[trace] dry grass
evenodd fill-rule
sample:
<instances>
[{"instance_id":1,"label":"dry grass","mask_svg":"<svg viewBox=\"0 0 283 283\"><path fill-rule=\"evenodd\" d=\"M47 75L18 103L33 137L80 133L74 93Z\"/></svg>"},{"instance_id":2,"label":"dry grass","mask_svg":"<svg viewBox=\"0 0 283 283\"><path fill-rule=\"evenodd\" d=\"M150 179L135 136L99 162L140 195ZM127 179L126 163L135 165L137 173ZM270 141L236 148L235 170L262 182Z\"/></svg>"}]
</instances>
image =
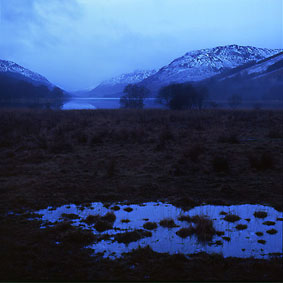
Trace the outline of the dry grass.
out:
<instances>
[{"instance_id":1,"label":"dry grass","mask_svg":"<svg viewBox=\"0 0 283 283\"><path fill-rule=\"evenodd\" d=\"M141 275L148 274L159 280L161 275L166 279L219 279L234 278L259 280L260 278L275 279L282 278L282 262L260 262L255 269L255 260L233 260L213 258L202 259L197 263L180 258L143 251L133 255L121 262L98 262L88 254L92 252L81 248L80 237L90 243L88 235L80 235L72 230L68 222L43 231L37 223L15 216L6 216L8 212L22 213L28 210L33 211L50 206L55 207L69 203L81 204L101 201L110 207L112 203L127 200L128 204L162 200L187 209L203 203L227 205L247 203L271 205L282 212L282 152L282 111L210 111L189 111L145 110L141 111L115 110L81 111L8 111L0 110L0 198L1 228L0 238L1 244L1 279L6 281L31 280L57 280L130 279L145 279ZM213 157L225 157L229 170L222 166L213 166ZM219 137L227 135L223 133L233 133L240 142L236 144L231 137L219 143ZM262 169L252 166L249 156L255 156ZM128 269L134 262L143 263L136 271ZM55 241L65 238L70 245L56 245ZM227 262L232 262L230 267L231 273L227 272ZM113 222L105 221L100 224L108 223L110 229ZM210 273L210 277L204 274L203 269ZM274 128L280 134L270 132Z\"/></svg>"},{"instance_id":2,"label":"dry grass","mask_svg":"<svg viewBox=\"0 0 283 283\"><path fill-rule=\"evenodd\" d=\"M79 200L86 202L98 200L107 201L130 199L137 200L153 200L163 197L169 197L171 202L177 203L179 198L191 199L194 206L202 201L219 202L220 197L232 202L243 200L243 194L248 201L259 202L260 198L268 202L282 203L282 197L279 190L282 181L279 177L279 172L282 167L279 153L282 139L269 137L270 127L281 123L282 116L280 111L264 111L260 113L252 111L184 111L146 110L140 111L122 110L74 111L2 111L0 113L0 177L5 191L9 191L9 187L13 187L15 195L8 197L10 202L19 207L37 206L44 207L53 199L51 192L56 191L56 203ZM231 187L225 194L217 195L217 190L224 182ZM263 172L260 176L254 171L258 167ZM260 193L252 193L258 190L257 182L261 184ZM270 187L269 181L272 177L275 185ZM241 143L235 143L235 136ZM225 136L225 132L233 134ZM34 196L38 202L32 201Z\"/></svg>"}]
</instances>

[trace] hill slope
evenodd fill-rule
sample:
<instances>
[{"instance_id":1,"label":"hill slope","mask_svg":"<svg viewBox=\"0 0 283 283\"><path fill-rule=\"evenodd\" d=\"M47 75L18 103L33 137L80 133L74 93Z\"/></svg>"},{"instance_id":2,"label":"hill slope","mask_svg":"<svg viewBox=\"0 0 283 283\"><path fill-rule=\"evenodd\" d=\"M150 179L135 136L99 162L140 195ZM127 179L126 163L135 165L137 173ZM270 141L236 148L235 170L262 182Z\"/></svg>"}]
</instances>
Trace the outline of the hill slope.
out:
<instances>
[{"instance_id":1,"label":"hill slope","mask_svg":"<svg viewBox=\"0 0 283 283\"><path fill-rule=\"evenodd\" d=\"M56 108L60 108L65 100L68 98L68 94L59 88L52 84L44 77L10 61L0 60L0 107L17 107Z\"/></svg>"},{"instance_id":2,"label":"hill slope","mask_svg":"<svg viewBox=\"0 0 283 283\"><path fill-rule=\"evenodd\" d=\"M175 82L179 83L188 82L196 83L216 75L233 68L252 62L257 62L283 51L279 49L255 48L257 47L247 46L229 45L227 46L221 46L209 49L204 49L188 52L183 56L174 60L168 65L161 68L158 72L142 81L141 83L155 92L162 86Z\"/></svg>"},{"instance_id":3,"label":"hill slope","mask_svg":"<svg viewBox=\"0 0 283 283\"><path fill-rule=\"evenodd\" d=\"M100 84L95 88L88 93L88 96L105 97L116 97L121 96L122 93L125 86L129 84L135 84L140 82L157 72L154 70L136 70L136 71L118 76L105 81Z\"/></svg>"},{"instance_id":4,"label":"hill slope","mask_svg":"<svg viewBox=\"0 0 283 283\"><path fill-rule=\"evenodd\" d=\"M1 60L0 61L0 73L3 73L16 77L18 76L20 79L28 81L36 85L44 85L50 87L54 87L54 85L49 82L45 77L37 73L31 71L11 61Z\"/></svg>"},{"instance_id":5,"label":"hill slope","mask_svg":"<svg viewBox=\"0 0 283 283\"><path fill-rule=\"evenodd\" d=\"M222 98L233 93L238 93L245 99L256 99L279 100L283 100L283 52L282 52L275 55L245 67L243 66L215 76L202 82L204 84L209 88L211 95L215 98Z\"/></svg>"}]
</instances>

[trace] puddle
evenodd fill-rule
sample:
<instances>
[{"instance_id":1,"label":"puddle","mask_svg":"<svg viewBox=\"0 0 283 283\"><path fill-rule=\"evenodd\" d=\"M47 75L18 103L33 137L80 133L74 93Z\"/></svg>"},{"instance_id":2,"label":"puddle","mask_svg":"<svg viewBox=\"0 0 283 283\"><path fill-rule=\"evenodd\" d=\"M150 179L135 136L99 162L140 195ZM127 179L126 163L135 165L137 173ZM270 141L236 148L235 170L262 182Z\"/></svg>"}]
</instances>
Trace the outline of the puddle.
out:
<instances>
[{"instance_id":1,"label":"puddle","mask_svg":"<svg viewBox=\"0 0 283 283\"><path fill-rule=\"evenodd\" d=\"M73 204L64 206L54 209L52 207L36 212L42 216L43 224L42 229L48 222L53 223L63 221L62 214L75 214L79 218L71 216L72 225L76 225L87 229L91 229L95 235L110 235L109 239L104 239L87 247L94 249L94 253L103 253L104 257L115 258L121 257L123 253L131 252L135 249L149 245L155 252L172 254L181 253L187 255L203 252L210 253L219 253L226 257L236 257L245 258L249 257L260 258L269 258L271 254L282 254L282 220L283 213L277 211L273 208L261 205L242 205L224 206L206 205L195 207L189 211L185 211L170 204L150 202L138 205L127 205L116 203L107 208L101 203L92 203L91 206L85 207L77 206ZM215 230L223 232L213 236L212 240L208 242L200 242L197 236L193 233L185 238L180 237L175 233L182 228L194 227L194 224L178 220L179 216L188 216L192 217L198 215L206 216L211 219ZM114 213L116 217L112 228L103 232L98 232L93 225L89 225L83 220L90 215L98 215L103 216L110 212ZM116 240L114 235L135 231L135 230L152 232L146 234L147 236L133 242L126 244ZM167 218L173 219L175 224L179 227L163 227L158 223ZM157 224L157 228L147 230L142 226L147 222L153 222ZM224 219L228 215L236 215L241 218L236 217L234 222L230 222ZM259 211L266 213L264 218L255 217ZM274 229L277 233L270 233L266 231ZM268 221L273 224L272 226L264 225Z\"/></svg>"}]
</instances>

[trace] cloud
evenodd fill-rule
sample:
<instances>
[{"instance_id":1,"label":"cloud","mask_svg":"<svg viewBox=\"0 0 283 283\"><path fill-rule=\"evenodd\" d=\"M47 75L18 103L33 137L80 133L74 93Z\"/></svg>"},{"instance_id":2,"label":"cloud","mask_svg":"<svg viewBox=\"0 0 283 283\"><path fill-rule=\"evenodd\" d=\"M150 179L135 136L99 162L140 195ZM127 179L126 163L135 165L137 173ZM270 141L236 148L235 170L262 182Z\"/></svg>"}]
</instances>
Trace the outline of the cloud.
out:
<instances>
[{"instance_id":1,"label":"cloud","mask_svg":"<svg viewBox=\"0 0 283 283\"><path fill-rule=\"evenodd\" d=\"M69 20L78 17L78 10L75 9L79 6L78 5L76 0L4 0L0 0L0 19L1 23L0 30L2 39L0 43L8 45L10 41L13 48L20 48L20 46L13 46L16 44L22 45L22 47L28 47L33 45L53 44L55 39L59 41L60 37L55 31L54 26L60 24L60 21Z\"/></svg>"},{"instance_id":2,"label":"cloud","mask_svg":"<svg viewBox=\"0 0 283 283\"><path fill-rule=\"evenodd\" d=\"M191 50L235 43L245 45L251 45L274 48L282 48L282 0L276 0L128 0L0 0L0 58L14 61L45 76L54 83L66 89L76 89L94 86L104 80L121 73L143 68L159 68L176 58Z\"/></svg>"}]
</instances>

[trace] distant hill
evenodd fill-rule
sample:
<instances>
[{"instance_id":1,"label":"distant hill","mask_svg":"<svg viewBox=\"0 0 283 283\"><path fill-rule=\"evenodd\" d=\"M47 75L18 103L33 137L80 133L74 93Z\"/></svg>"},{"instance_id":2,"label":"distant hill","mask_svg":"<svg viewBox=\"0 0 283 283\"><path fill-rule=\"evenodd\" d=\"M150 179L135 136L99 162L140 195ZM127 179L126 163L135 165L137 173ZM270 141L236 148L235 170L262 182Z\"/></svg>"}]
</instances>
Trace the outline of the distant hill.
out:
<instances>
[{"instance_id":1,"label":"distant hill","mask_svg":"<svg viewBox=\"0 0 283 283\"><path fill-rule=\"evenodd\" d=\"M52 84L44 77L12 62L8 61L0 60L0 107L25 107L48 108L60 108L64 101L68 98L68 94L59 88Z\"/></svg>"},{"instance_id":2,"label":"distant hill","mask_svg":"<svg viewBox=\"0 0 283 283\"><path fill-rule=\"evenodd\" d=\"M146 78L152 75L157 71L153 70L136 70L136 71L118 76L105 81L100 84L95 88L88 93L87 95L91 97L118 97L122 95L125 86L129 84L134 84L138 83L142 81Z\"/></svg>"},{"instance_id":3,"label":"distant hill","mask_svg":"<svg viewBox=\"0 0 283 283\"><path fill-rule=\"evenodd\" d=\"M19 79L27 81L32 83L36 85L44 85L50 88L56 87L51 83L43 76L37 73L31 71L11 61L1 60L0 61L0 74L5 73L11 76L18 77Z\"/></svg>"}]
</instances>

